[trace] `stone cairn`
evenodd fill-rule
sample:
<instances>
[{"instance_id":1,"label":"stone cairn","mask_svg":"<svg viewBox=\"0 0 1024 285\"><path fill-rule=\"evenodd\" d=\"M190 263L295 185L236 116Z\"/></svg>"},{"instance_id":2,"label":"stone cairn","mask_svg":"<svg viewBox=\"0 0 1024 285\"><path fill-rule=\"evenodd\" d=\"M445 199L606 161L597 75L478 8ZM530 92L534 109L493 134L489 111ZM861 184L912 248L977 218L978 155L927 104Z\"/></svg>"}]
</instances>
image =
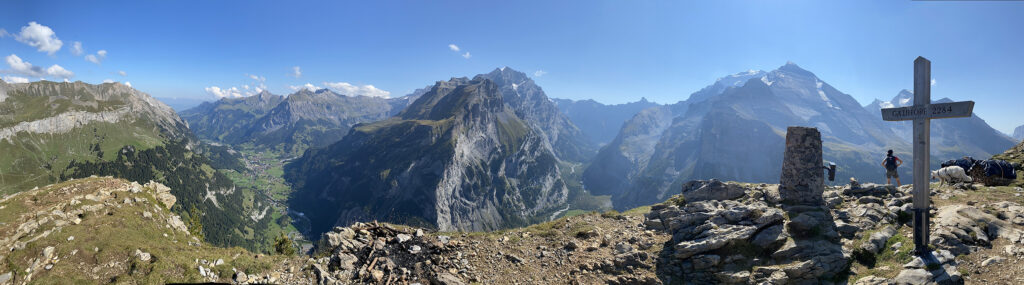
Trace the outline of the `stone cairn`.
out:
<instances>
[{"instance_id":1,"label":"stone cairn","mask_svg":"<svg viewBox=\"0 0 1024 285\"><path fill-rule=\"evenodd\" d=\"M787 131L785 152L780 181L779 193L784 203L792 205L802 205L815 206L823 204L824 178L822 167L822 145L820 132L816 128L802 127L789 127Z\"/></svg>"},{"instance_id":2,"label":"stone cairn","mask_svg":"<svg viewBox=\"0 0 1024 285\"><path fill-rule=\"evenodd\" d=\"M684 183L680 195L665 203L653 206L645 223L650 229L668 231L673 237L659 256L659 275L664 277L666 283L700 284L711 283L744 284L802 284L829 283L848 269L848 259L843 253L831 214L825 205L820 133L814 128L790 127L787 136L786 155L781 178L781 186L759 185L746 185L716 181L693 181Z\"/></svg>"}]
</instances>

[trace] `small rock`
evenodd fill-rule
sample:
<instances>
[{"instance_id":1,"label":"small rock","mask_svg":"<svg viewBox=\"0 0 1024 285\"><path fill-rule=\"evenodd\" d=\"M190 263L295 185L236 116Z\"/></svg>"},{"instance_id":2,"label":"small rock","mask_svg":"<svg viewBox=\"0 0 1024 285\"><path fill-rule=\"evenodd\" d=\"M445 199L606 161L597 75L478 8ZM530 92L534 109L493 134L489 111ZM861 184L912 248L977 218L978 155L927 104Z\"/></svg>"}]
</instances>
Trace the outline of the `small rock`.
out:
<instances>
[{"instance_id":1,"label":"small rock","mask_svg":"<svg viewBox=\"0 0 1024 285\"><path fill-rule=\"evenodd\" d=\"M143 252L139 249L138 248L135 252L135 256L136 256L142 261L149 261L151 258L151 254L149 253Z\"/></svg>"},{"instance_id":2,"label":"small rock","mask_svg":"<svg viewBox=\"0 0 1024 285\"><path fill-rule=\"evenodd\" d=\"M235 282L242 283L246 282L250 279L249 278L244 272L240 271L239 271L234 274L233 279Z\"/></svg>"},{"instance_id":3,"label":"small rock","mask_svg":"<svg viewBox=\"0 0 1024 285\"><path fill-rule=\"evenodd\" d=\"M8 272L1 275L0 276L0 284L5 284L12 279L13 275L11 272Z\"/></svg>"},{"instance_id":4,"label":"small rock","mask_svg":"<svg viewBox=\"0 0 1024 285\"><path fill-rule=\"evenodd\" d=\"M338 260L339 269L344 270L353 270L357 267L354 265L358 262L358 258L353 255L345 253L340 253L334 257Z\"/></svg>"},{"instance_id":5,"label":"small rock","mask_svg":"<svg viewBox=\"0 0 1024 285\"><path fill-rule=\"evenodd\" d=\"M412 254L416 254L420 253L421 249L421 247L417 245L414 245L410 247L409 252Z\"/></svg>"},{"instance_id":6,"label":"small rock","mask_svg":"<svg viewBox=\"0 0 1024 285\"><path fill-rule=\"evenodd\" d=\"M375 270L371 270L371 277L378 283L382 281L384 274L384 272L383 271L374 269Z\"/></svg>"},{"instance_id":7,"label":"small rock","mask_svg":"<svg viewBox=\"0 0 1024 285\"><path fill-rule=\"evenodd\" d=\"M565 244L564 249L568 251L574 251L578 249L579 248L578 244L574 241L569 241L569 242Z\"/></svg>"},{"instance_id":8,"label":"small rock","mask_svg":"<svg viewBox=\"0 0 1024 285\"><path fill-rule=\"evenodd\" d=\"M615 245L615 248L616 252L620 254L625 253L632 252L633 250L632 246L627 243L621 242L620 242Z\"/></svg>"},{"instance_id":9,"label":"small rock","mask_svg":"<svg viewBox=\"0 0 1024 285\"><path fill-rule=\"evenodd\" d=\"M399 243L403 243L410 240L412 238L410 235L406 234L397 234L395 238Z\"/></svg>"},{"instance_id":10,"label":"small rock","mask_svg":"<svg viewBox=\"0 0 1024 285\"><path fill-rule=\"evenodd\" d=\"M510 254L506 254L506 258L510 261L514 263L522 263L523 261L522 259L517 256Z\"/></svg>"},{"instance_id":11,"label":"small rock","mask_svg":"<svg viewBox=\"0 0 1024 285\"><path fill-rule=\"evenodd\" d=\"M43 249L43 256L47 259L48 259L52 258L55 252L55 248L53 246L49 246Z\"/></svg>"},{"instance_id":12,"label":"small rock","mask_svg":"<svg viewBox=\"0 0 1024 285\"><path fill-rule=\"evenodd\" d=\"M224 260L222 259L217 259L213 264L213 266L218 266L224 264Z\"/></svg>"},{"instance_id":13,"label":"small rock","mask_svg":"<svg viewBox=\"0 0 1024 285\"><path fill-rule=\"evenodd\" d=\"M466 284L463 282L457 277L451 274L447 273L442 273L437 275L436 280L433 281L437 283L437 284L446 285L459 285Z\"/></svg>"},{"instance_id":14,"label":"small rock","mask_svg":"<svg viewBox=\"0 0 1024 285\"><path fill-rule=\"evenodd\" d=\"M441 235L443 236L438 236L438 241L443 245L447 245L450 239L450 237L449 236L445 236Z\"/></svg>"},{"instance_id":15,"label":"small rock","mask_svg":"<svg viewBox=\"0 0 1024 285\"><path fill-rule=\"evenodd\" d=\"M983 261L981 264L982 267L986 267L992 264L996 264L1004 262L1006 258L999 256L993 256Z\"/></svg>"},{"instance_id":16,"label":"small rock","mask_svg":"<svg viewBox=\"0 0 1024 285\"><path fill-rule=\"evenodd\" d=\"M894 281L899 284L925 284L931 281L932 277L931 273L924 269L907 269L900 272Z\"/></svg>"},{"instance_id":17,"label":"small rock","mask_svg":"<svg viewBox=\"0 0 1024 285\"><path fill-rule=\"evenodd\" d=\"M49 270L53 268L53 264L47 264L44 268L47 270Z\"/></svg>"},{"instance_id":18,"label":"small rock","mask_svg":"<svg viewBox=\"0 0 1024 285\"><path fill-rule=\"evenodd\" d=\"M69 236L67 239L67 241L72 241L76 238L73 236Z\"/></svg>"}]
</instances>

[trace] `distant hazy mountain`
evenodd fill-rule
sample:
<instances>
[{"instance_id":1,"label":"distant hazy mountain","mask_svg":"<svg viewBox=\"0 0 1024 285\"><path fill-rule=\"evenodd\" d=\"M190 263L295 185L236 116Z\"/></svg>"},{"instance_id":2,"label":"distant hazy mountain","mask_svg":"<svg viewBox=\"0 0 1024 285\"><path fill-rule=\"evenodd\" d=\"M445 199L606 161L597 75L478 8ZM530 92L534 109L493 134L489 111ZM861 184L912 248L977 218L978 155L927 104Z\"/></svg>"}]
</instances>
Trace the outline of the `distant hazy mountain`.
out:
<instances>
[{"instance_id":1,"label":"distant hazy mountain","mask_svg":"<svg viewBox=\"0 0 1024 285\"><path fill-rule=\"evenodd\" d=\"M244 136L254 121L262 117L284 100L283 96L272 94L266 90L254 96L239 98L225 98L212 102L205 102L193 108L181 112L181 117L189 123L189 127L200 137L227 143L239 143L247 140Z\"/></svg>"},{"instance_id":2,"label":"distant hazy mountain","mask_svg":"<svg viewBox=\"0 0 1024 285\"><path fill-rule=\"evenodd\" d=\"M652 107L659 105L648 101L643 97L640 101L621 104L610 105L606 105L590 99L586 100L553 99L559 110L567 116L581 131L590 141L594 145L603 145L613 140L624 122L643 110Z\"/></svg>"},{"instance_id":3,"label":"distant hazy mountain","mask_svg":"<svg viewBox=\"0 0 1024 285\"><path fill-rule=\"evenodd\" d=\"M193 108L211 100L207 99L198 98L176 97L156 97L156 99L164 103L169 106L174 110L179 113L185 110Z\"/></svg>"},{"instance_id":4,"label":"distant hazy mountain","mask_svg":"<svg viewBox=\"0 0 1024 285\"><path fill-rule=\"evenodd\" d=\"M557 109L542 107L548 114L524 108L518 109L534 119L534 124L517 114L514 103L549 101L529 80L512 81L526 94L515 94L517 87L512 87L512 96L522 96L510 103L504 87L488 78L503 75L498 70L489 76L478 76L472 80L460 78L437 82L429 91L398 115L387 120L357 125L340 141L325 148L314 148L286 167L286 177L296 188L291 208L302 212L313 222L313 233L326 231L336 225L346 225L354 221L377 220L432 227L442 230L486 230L525 225L543 220L549 214L564 207L569 190L560 175L559 162L551 143L539 125L558 124ZM556 129L546 129L553 136L567 133Z\"/></svg>"},{"instance_id":5,"label":"distant hazy mountain","mask_svg":"<svg viewBox=\"0 0 1024 285\"><path fill-rule=\"evenodd\" d=\"M314 91L304 89L284 97L264 91L254 96L239 98L226 98L213 102L206 103L183 112L183 116L200 137L211 140L235 145L242 144L250 144L254 147L279 151L293 155L299 155L309 147L325 146L339 140L357 123L378 121L395 114L410 104L419 94L415 93L397 98L387 98L341 95L326 89Z\"/></svg>"},{"instance_id":6,"label":"distant hazy mountain","mask_svg":"<svg viewBox=\"0 0 1024 285\"><path fill-rule=\"evenodd\" d=\"M30 83L10 84L0 81L0 154L0 193L9 194L60 181L91 176L112 176L142 183L152 180L166 184L178 202L171 210L185 218L186 222L208 241L217 245L254 247L259 237L247 236L243 233L259 232L267 226L251 220L248 215L263 199L259 197L246 199L229 178L212 168L210 159L194 150L199 146L183 120L168 106L147 94L119 83L93 84L40 81Z\"/></svg>"},{"instance_id":7,"label":"distant hazy mountain","mask_svg":"<svg viewBox=\"0 0 1024 285\"><path fill-rule=\"evenodd\" d=\"M565 114L561 113L556 105L535 82L523 73L504 66L486 74L477 75L474 79L481 78L489 79L499 86L504 102L510 106L517 116L539 132L550 142L559 159L577 162L585 161L594 155L596 149L578 128Z\"/></svg>"},{"instance_id":8,"label":"distant hazy mountain","mask_svg":"<svg viewBox=\"0 0 1024 285\"><path fill-rule=\"evenodd\" d=\"M931 130L932 156L936 159L947 160L967 156L972 156L976 158L987 158L1003 152L1014 145L1017 141L990 126L982 119L975 114L968 118L957 118L932 120L930 126ZM901 107L913 105L913 92L906 90L901 90L891 101L876 100L865 107L876 118L881 119L881 108ZM908 143L912 140L913 127L911 122L907 121L899 122L885 122L897 136ZM939 103L953 101L947 98L932 101Z\"/></svg>"},{"instance_id":9,"label":"distant hazy mountain","mask_svg":"<svg viewBox=\"0 0 1024 285\"><path fill-rule=\"evenodd\" d=\"M884 149L893 148L899 151L908 149L908 145L897 138L881 121L870 114L852 97L837 90L819 79L812 73L789 63L772 72L750 71L722 78L713 84L691 95L687 101L643 111L625 124L616 139L601 150L584 174L584 186L593 193L613 195L617 208L627 208L664 199L687 180L713 178L754 182L777 182L782 160L786 127L795 125L816 127L823 133L825 160L839 163L839 178L853 176L875 182L880 175L877 164Z\"/></svg>"},{"instance_id":10,"label":"distant hazy mountain","mask_svg":"<svg viewBox=\"0 0 1024 285\"><path fill-rule=\"evenodd\" d=\"M1022 125L1015 128L1013 134L1013 138L1019 141L1024 140L1024 125Z\"/></svg>"}]
</instances>

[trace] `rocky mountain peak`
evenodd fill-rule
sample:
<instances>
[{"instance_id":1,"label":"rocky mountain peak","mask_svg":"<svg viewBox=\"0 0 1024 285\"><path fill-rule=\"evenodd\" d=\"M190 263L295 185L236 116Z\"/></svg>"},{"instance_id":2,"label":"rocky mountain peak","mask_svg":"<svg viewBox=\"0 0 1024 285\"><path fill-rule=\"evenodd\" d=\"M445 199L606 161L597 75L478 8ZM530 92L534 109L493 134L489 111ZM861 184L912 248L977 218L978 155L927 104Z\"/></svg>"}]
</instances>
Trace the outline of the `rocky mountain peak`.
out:
<instances>
[{"instance_id":1,"label":"rocky mountain peak","mask_svg":"<svg viewBox=\"0 0 1024 285\"><path fill-rule=\"evenodd\" d=\"M500 68L497 68L491 72L486 74L478 75L477 78L482 76L492 80L495 83L501 86L516 84L517 85L522 85L529 81L529 83L533 81L524 73L513 69L509 67L504 67Z\"/></svg>"},{"instance_id":2,"label":"rocky mountain peak","mask_svg":"<svg viewBox=\"0 0 1024 285\"><path fill-rule=\"evenodd\" d=\"M798 65L791 61L787 61L787 63L777 69L779 71L806 75L810 76L814 76L814 74L798 66Z\"/></svg>"},{"instance_id":3,"label":"rocky mountain peak","mask_svg":"<svg viewBox=\"0 0 1024 285\"><path fill-rule=\"evenodd\" d=\"M421 112L426 110L421 110L418 114L429 114L418 119L437 120L442 120L446 118L456 117L469 115L474 117L500 111L504 109L504 105L501 94L497 85L489 79L477 78L464 84L455 86L451 91L445 93L432 91L424 95L429 100L435 102L429 112ZM425 105L412 107L425 107ZM439 92L443 89L435 89Z\"/></svg>"}]
</instances>

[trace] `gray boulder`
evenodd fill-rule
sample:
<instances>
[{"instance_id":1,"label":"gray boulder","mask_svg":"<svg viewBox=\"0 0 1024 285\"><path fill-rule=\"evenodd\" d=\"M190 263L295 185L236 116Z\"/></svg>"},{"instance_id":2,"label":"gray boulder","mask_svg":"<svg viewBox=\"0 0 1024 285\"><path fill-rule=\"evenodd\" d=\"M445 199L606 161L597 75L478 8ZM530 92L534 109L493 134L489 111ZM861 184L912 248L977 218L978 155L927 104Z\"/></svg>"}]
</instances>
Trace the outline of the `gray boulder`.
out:
<instances>
[{"instance_id":1,"label":"gray boulder","mask_svg":"<svg viewBox=\"0 0 1024 285\"><path fill-rule=\"evenodd\" d=\"M739 198L745 196L745 189L739 185L724 183L716 179L709 180L696 180L687 182L682 185L682 194L685 198L687 202L693 202L713 200L730 200Z\"/></svg>"}]
</instances>

